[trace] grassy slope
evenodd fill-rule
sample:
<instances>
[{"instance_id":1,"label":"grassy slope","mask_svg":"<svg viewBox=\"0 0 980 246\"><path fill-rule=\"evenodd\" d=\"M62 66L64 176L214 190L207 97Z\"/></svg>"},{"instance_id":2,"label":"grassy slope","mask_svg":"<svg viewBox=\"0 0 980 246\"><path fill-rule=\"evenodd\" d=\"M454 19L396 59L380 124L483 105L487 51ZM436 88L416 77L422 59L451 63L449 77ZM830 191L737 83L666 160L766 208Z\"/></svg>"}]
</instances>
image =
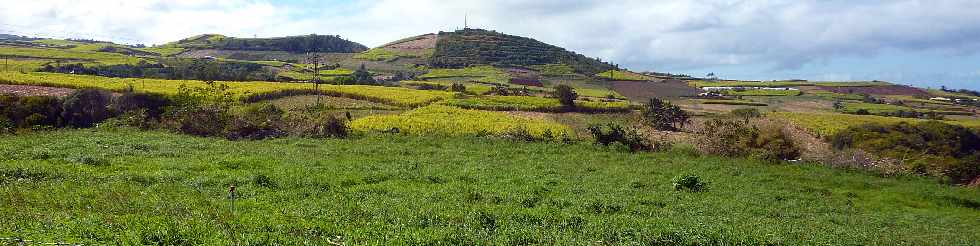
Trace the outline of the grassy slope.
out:
<instances>
[{"instance_id":1,"label":"grassy slope","mask_svg":"<svg viewBox=\"0 0 980 246\"><path fill-rule=\"evenodd\" d=\"M681 153L630 154L600 150L587 144L559 145L462 138L368 137L350 140L284 140L233 142L150 132L76 130L0 137L0 228L0 237L19 237L48 242L146 244L232 244L237 240L246 245L272 241L288 244L322 244L338 235L347 244L376 244L385 241L404 241L414 245L437 241L450 244L494 243L511 244L563 242L573 244L641 242L677 244L726 242L748 244L773 243L796 244L969 244L980 240L979 191L946 186L921 178L895 179L810 165L766 164L753 161L688 156ZM696 173L711 183L708 193L673 192L669 179L683 173ZM227 192L229 184L237 184L239 195L232 214Z\"/></svg>"},{"instance_id":2,"label":"grassy slope","mask_svg":"<svg viewBox=\"0 0 980 246\"><path fill-rule=\"evenodd\" d=\"M771 116L787 120L808 129L815 134L822 136L829 136L848 127L871 123L890 124L896 124L902 122L914 123L926 121L922 119L878 116L872 115L859 115L835 113L823 112L813 112L809 113L803 112L776 112L769 115ZM980 120L946 120L942 122L972 128L980 128Z\"/></svg>"}]
</instances>

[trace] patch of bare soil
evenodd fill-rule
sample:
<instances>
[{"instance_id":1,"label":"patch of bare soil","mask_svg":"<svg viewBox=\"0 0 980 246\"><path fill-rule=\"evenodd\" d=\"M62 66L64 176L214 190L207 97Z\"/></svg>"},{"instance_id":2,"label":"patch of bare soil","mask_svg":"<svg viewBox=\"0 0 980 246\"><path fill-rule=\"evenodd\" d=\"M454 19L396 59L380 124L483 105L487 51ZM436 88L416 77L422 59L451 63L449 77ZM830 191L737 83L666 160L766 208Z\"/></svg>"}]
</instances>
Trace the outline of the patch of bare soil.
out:
<instances>
[{"instance_id":1,"label":"patch of bare soil","mask_svg":"<svg viewBox=\"0 0 980 246\"><path fill-rule=\"evenodd\" d=\"M816 86L817 89L845 94L858 94L881 95L898 95L921 96L930 96L927 91L917 88L900 85L889 85L887 86L863 86L843 87L821 86Z\"/></svg>"},{"instance_id":2,"label":"patch of bare soil","mask_svg":"<svg viewBox=\"0 0 980 246\"><path fill-rule=\"evenodd\" d=\"M11 94L19 96L51 96L62 97L66 96L75 91L74 89L53 87L38 86L24 85L10 85L0 84L0 94Z\"/></svg>"},{"instance_id":3,"label":"patch of bare soil","mask_svg":"<svg viewBox=\"0 0 980 246\"><path fill-rule=\"evenodd\" d=\"M427 34L408 40L401 42L390 44L385 46L385 48L405 51L416 50L434 49L438 40L438 34Z\"/></svg>"},{"instance_id":4,"label":"patch of bare soil","mask_svg":"<svg viewBox=\"0 0 980 246\"><path fill-rule=\"evenodd\" d=\"M612 81L611 84L613 90L633 101L643 102L652 98L675 98L696 96L701 90L691 87L686 82L679 80L661 80L659 81Z\"/></svg>"}]
</instances>

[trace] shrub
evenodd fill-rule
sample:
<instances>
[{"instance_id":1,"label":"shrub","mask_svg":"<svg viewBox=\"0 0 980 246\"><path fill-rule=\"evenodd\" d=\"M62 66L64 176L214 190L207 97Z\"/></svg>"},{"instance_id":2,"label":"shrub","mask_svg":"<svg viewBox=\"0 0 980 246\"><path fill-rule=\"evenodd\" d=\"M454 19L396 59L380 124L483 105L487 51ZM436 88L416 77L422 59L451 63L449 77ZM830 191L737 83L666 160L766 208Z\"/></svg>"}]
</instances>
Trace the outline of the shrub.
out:
<instances>
[{"instance_id":1,"label":"shrub","mask_svg":"<svg viewBox=\"0 0 980 246\"><path fill-rule=\"evenodd\" d=\"M554 88L554 95L559 101L561 105L567 108L573 108L576 106L574 101L578 98L578 94L574 91L572 87L565 85L559 85Z\"/></svg>"},{"instance_id":2,"label":"shrub","mask_svg":"<svg viewBox=\"0 0 980 246\"><path fill-rule=\"evenodd\" d=\"M625 147L630 151L643 151L654 150L655 146L651 143L641 134L634 128L625 128L617 124L610 123L606 126L596 125L589 126L588 129L595 139L595 144L606 146L613 144L620 144Z\"/></svg>"},{"instance_id":3,"label":"shrub","mask_svg":"<svg viewBox=\"0 0 980 246\"><path fill-rule=\"evenodd\" d=\"M676 191L680 191L685 190L689 191L698 192L707 191L708 187L708 184L702 180L699 176L687 174L683 175L673 178L673 186Z\"/></svg>"},{"instance_id":4,"label":"shrub","mask_svg":"<svg viewBox=\"0 0 980 246\"><path fill-rule=\"evenodd\" d=\"M668 101L655 98L651 98L645 106L643 113L643 118L646 124L658 130L665 131L675 131L679 130L678 125L682 127L691 120L688 113L677 106L672 104Z\"/></svg>"},{"instance_id":5,"label":"shrub","mask_svg":"<svg viewBox=\"0 0 980 246\"><path fill-rule=\"evenodd\" d=\"M17 103L19 107L20 114L12 115L11 119L22 119L22 122L15 122L21 127L48 126L58 126L61 119L60 115L62 111L62 103L57 97L43 96L30 96L28 97L20 97Z\"/></svg>"},{"instance_id":6,"label":"shrub","mask_svg":"<svg viewBox=\"0 0 980 246\"><path fill-rule=\"evenodd\" d=\"M183 133L198 136L221 136L224 132L224 130L230 118L226 109L215 107L185 107L174 112L172 119L172 125L179 131Z\"/></svg>"},{"instance_id":7,"label":"shrub","mask_svg":"<svg viewBox=\"0 0 980 246\"><path fill-rule=\"evenodd\" d=\"M461 92L461 93L466 91L466 87L461 83L453 83L451 86L451 91L456 92Z\"/></svg>"},{"instance_id":8,"label":"shrub","mask_svg":"<svg viewBox=\"0 0 980 246\"><path fill-rule=\"evenodd\" d=\"M81 128L86 127L90 127L110 117L110 113L108 109L109 103L111 99L111 95L105 91L93 89L82 89L74 92L65 99L63 106L62 117L68 126Z\"/></svg>"},{"instance_id":9,"label":"shrub","mask_svg":"<svg viewBox=\"0 0 980 246\"><path fill-rule=\"evenodd\" d=\"M851 127L837 133L830 137L830 141L833 147L838 150L844 150L855 148L902 161L907 169L920 174L943 177L954 183L967 183L980 175L980 136L972 130L959 126L936 121L929 121L916 124L902 123L889 125L877 124L869 124Z\"/></svg>"},{"instance_id":10,"label":"shrub","mask_svg":"<svg viewBox=\"0 0 980 246\"><path fill-rule=\"evenodd\" d=\"M751 119L756 118L758 118L762 116L758 109L752 108L740 108L742 109L737 109L733 110L729 113L731 117L741 119L746 123L748 123Z\"/></svg>"},{"instance_id":11,"label":"shrub","mask_svg":"<svg viewBox=\"0 0 980 246\"><path fill-rule=\"evenodd\" d=\"M348 137L350 132L350 128L348 122L341 118L331 115L325 118L317 123L310 135L314 137L344 138Z\"/></svg>"},{"instance_id":12,"label":"shrub","mask_svg":"<svg viewBox=\"0 0 980 246\"><path fill-rule=\"evenodd\" d=\"M716 119L706 122L697 132L696 143L702 153L729 157L742 157L747 156L764 160L790 160L798 158L801 154L799 148L792 142L789 134L781 128L771 126L760 128L748 125L741 121L726 119Z\"/></svg>"},{"instance_id":13,"label":"shrub","mask_svg":"<svg viewBox=\"0 0 980 246\"><path fill-rule=\"evenodd\" d=\"M173 104L171 100L165 96L160 94L126 92L114 100L112 106L112 110L117 113L124 113L136 110L142 110L148 118L157 119L165 112L165 108Z\"/></svg>"},{"instance_id":14,"label":"shrub","mask_svg":"<svg viewBox=\"0 0 980 246\"><path fill-rule=\"evenodd\" d=\"M237 139L250 139L252 140L279 137L286 135L282 129L283 125L282 118L284 112L274 105L265 103L260 104L254 104L247 107L243 110L242 114L232 120L227 130L227 138L234 140Z\"/></svg>"},{"instance_id":15,"label":"shrub","mask_svg":"<svg viewBox=\"0 0 980 246\"><path fill-rule=\"evenodd\" d=\"M436 84L424 83L418 86L417 85L417 89L422 90L437 90L441 91L443 90L447 90L448 88L447 86Z\"/></svg>"}]
</instances>

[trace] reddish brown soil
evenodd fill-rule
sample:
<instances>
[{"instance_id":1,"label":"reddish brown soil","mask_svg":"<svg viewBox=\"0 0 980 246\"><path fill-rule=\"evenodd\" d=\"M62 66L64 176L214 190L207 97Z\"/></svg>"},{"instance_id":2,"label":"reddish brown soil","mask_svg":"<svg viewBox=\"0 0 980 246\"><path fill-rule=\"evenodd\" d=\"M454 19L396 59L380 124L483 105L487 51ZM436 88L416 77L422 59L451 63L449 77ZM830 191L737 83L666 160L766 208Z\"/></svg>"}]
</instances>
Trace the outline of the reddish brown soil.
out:
<instances>
[{"instance_id":1,"label":"reddish brown soil","mask_svg":"<svg viewBox=\"0 0 980 246\"><path fill-rule=\"evenodd\" d=\"M701 90L689 86L686 82L678 80L662 80L660 81L612 81L611 84L613 90L633 101L645 101L651 98L672 98L696 96Z\"/></svg>"},{"instance_id":2,"label":"reddish brown soil","mask_svg":"<svg viewBox=\"0 0 980 246\"><path fill-rule=\"evenodd\" d=\"M22 85L8 85L0 84L0 94L11 94L19 96L51 96L62 97L66 96L74 91L74 89L51 87L38 86Z\"/></svg>"},{"instance_id":3,"label":"reddish brown soil","mask_svg":"<svg viewBox=\"0 0 980 246\"><path fill-rule=\"evenodd\" d=\"M929 93L921 89L912 87L899 85L892 85L888 86L869 86L845 87L817 86L817 89L822 90L845 94L858 94L881 95L896 95L925 96L929 96Z\"/></svg>"},{"instance_id":4,"label":"reddish brown soil","mask_svg":"<svg viewBox=\"0 0 980 246\"><path fill-rule=\"evenodd\" d=\"M420 36L414 39L402 42L386 45L385 48L400 50L416 50L431 49L435 48L436 44L438 40L438 35L434 34L430 34L426 35Z\"/></svg>"}]
</instances>

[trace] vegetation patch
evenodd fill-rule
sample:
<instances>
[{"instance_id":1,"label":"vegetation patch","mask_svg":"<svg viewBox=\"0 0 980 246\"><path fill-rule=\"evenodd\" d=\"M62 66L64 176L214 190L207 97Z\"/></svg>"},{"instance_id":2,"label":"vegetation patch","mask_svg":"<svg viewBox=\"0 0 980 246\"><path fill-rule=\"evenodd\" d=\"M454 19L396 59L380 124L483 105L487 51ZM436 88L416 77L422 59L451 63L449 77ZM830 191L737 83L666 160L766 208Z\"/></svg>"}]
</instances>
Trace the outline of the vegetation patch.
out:
<instances>
[{"instance_id":1,"label":"vegetation patch","mask_svg":"<svg viewBox=\"0 0 980 246\"><path fill-rule=\"evenodd\" d=\"M338 140L285 139L237 142L159 132L120 129L116 131L90 130L50 131L0 137L0 158L27 155L39 149L68 150L66 158L93 154L105 161L103 165L72 165L58 160L4 159L0 172L3 237L25 237L37 241L92 245L113 244L164 245L197 244L213 245L258 244L271 240L281 244L354 245L378 243L403 244L460 244L598 242L625 244L654 243L696 245L727 243L794 245L851 243L862 244L970 244L980 240L977 190L941 185L925 177L892 178L807 164L774 164L750 160L692 156L676 153L628 153L606 150L587 144L526 143L492 139L395 136L376 136ZM674 192L675 177L695 176L711 188L706 192ZM132 143L141 143L152 147L133 153ZM236 186L235 200L230 199L229 186Z\"/></svg>"},{"instance_id":2,"label":"vegetation patch","mask_svg":"<svg viewBox=\"0 0 980 246\"><path fill-rule=\"evenodd\" d=\"M623 81L650 81L655 79L645 75L632 72L624 70L609 70L599 73L595 74L597 77L610 80Z\"/></svg>"},{"instance_id":3,"label":"vegetation patch","mask_svg":"<svg viewBox=\"0 0 980 246\"><path fill-rule=\"evenodd\" d=\"M537 137L546 136L546 132L550 133L553 137L561 135L574 135L569 127L544 119L534 119L511 115L506 113L464 109L450 106L436 105L431 105L398 115L370 116L358 119L351 123L351 128L358 131L367 132L388 132L418 135L458 136L485 136L494 135L501 136L515 130L522 129Z\"/></svg>"},{"instance_id":4,"label":"vegetation patch","mask_svg":"<svg viewBox=\"0 0 980 246\"><path fill-rule=\"evenodd\" d=\"M75 88L97 88L121 92L131 88L136 91L172 95L176 94L179 87L199 88L208 86L206 82L190 80L168 80L121 78L110 78L94 76L60 74L54 73L31 73L1 72L0 77L0 83ZM321 92L329 95L359 99L399 106L420 106L451 97L453 93L441 91L423 91L404 88L357 85L319 85ZM268 99L301 94L316 94L312 89L313 85L308 83L245 82L214 82L229 86L229 91L243 100L252 102L264 99Z\"/></svg>"},{"instance_id":5,"label":"vegetation patch","mask_svg":"<svg viewBox=\"0 0 980 246\"><path fill-rule=\"evenodd\" d=\"M507 72L492 66L473 66L469 67L456 69L433 69L418 78L423 79L452 78L470 78L475 81L504 85L508 84L512 77Z\"/></svg>"},{"instance_id":6,"label":"vegetation patch","mask_svg":"<svg viewBox=\"0 0 980 246\"><path fill-rule=\"evenodd\" d=\"M803 127L820 136L829 136L853 126L868 124L883 124L888 125L901 123L902 122L915 123L927 121L922 119L891 117L868 115L861 115L834 113L820 113L790 112L775 112L767 114L767 116L787 120ZM980 120L968 120L960 121L946 120L945 123L972 128L976 128L980 127Z\"/></svg>"}]
</instances>

